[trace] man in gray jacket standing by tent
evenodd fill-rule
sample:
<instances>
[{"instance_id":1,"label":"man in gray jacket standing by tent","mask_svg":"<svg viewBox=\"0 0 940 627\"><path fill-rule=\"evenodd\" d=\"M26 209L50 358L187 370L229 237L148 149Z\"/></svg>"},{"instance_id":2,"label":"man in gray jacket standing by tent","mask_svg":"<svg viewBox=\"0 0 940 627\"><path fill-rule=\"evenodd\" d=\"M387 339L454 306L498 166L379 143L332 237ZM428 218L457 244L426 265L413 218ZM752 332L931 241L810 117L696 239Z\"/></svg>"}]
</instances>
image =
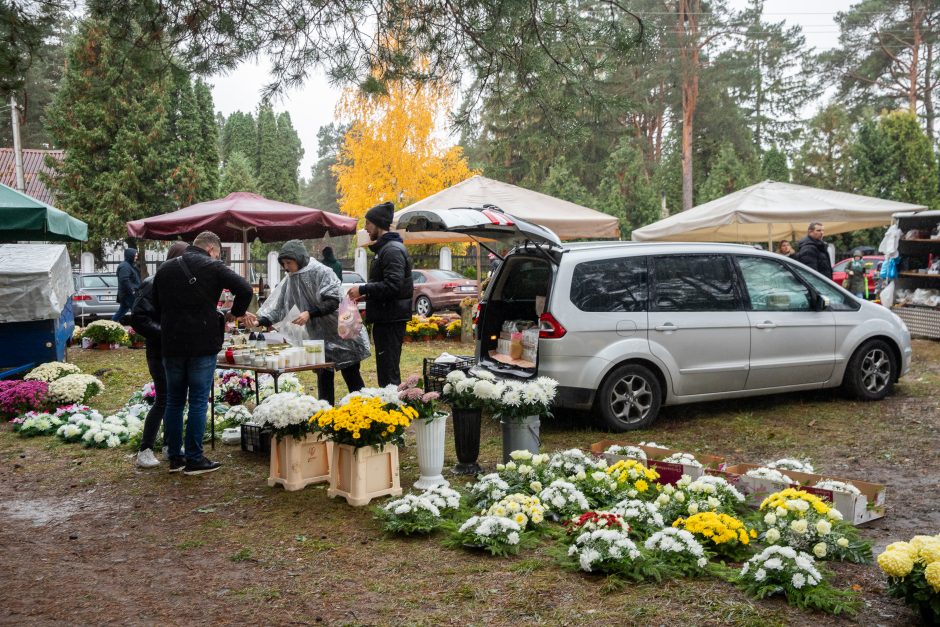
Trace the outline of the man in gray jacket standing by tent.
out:
<instances>
[{"instance_id":1,"label":"man in gray jacket standing by tent","mask_svg":"<svg viewBox=\"0 0 940 627\"><path fill-rule=\"evenodd\" d=\"M395 206L389 201L373 207L366 212L365 227L373 243L368 247L376 254L369 271L368 283L351 287L347 295L354 300L364 296L366 303L366 321L373 324L372 330L375 347L378 385L384 387L390 384L401 384L400 359L406 323L411 319L413 287L411 262L400 235L390 231Z\"/></svg>"}]
</instances>

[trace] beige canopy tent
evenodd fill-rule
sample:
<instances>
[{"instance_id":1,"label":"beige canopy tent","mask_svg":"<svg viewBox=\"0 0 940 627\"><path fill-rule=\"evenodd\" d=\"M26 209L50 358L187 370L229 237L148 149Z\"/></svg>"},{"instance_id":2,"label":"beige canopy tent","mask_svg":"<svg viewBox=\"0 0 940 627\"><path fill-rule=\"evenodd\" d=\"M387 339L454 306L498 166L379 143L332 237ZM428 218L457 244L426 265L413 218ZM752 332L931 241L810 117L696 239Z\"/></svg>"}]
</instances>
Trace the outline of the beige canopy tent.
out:
<instances>
[{"instance_id":1,"label":"beige canopy tent","mask_svg":"<svg viewBox=\"0 0 940 627\"><path fill-rule=\"evenodd\" d=\"M808 224L812 221L823 222L827 234L831 234L889 225L895 212L926 209L924 206L885 200L871 197L767 180L643 227L632 232L632 240L638 241L762 242L766 241L771 249L773 241L801 238L806 235Z\"/></svg>"}]
</instances>

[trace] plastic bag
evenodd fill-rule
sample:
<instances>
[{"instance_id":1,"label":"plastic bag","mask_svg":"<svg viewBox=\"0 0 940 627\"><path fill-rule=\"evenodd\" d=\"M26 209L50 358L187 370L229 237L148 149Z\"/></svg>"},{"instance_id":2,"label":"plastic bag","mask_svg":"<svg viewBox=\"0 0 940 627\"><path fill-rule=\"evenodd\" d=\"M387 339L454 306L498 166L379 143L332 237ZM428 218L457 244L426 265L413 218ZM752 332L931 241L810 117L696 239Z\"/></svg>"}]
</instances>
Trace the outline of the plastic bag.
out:
<instances>
[{"instance_id":1,"label":"plastic bag","mask_svg":"<svg viewBox=\"0 0 940 627\"><path fill-rule=\"evenodd\" d=\"M362 328L362 319L355 301L348 296L344 296L340 304L338 312L338 326L337 330L341 339L351 339L357 336L360 332Z\"/></svg>"},{"instance_id":2,"label":"plastic bag","mask_svg":"<svg viewBox=\"0 0 940 627\"><path fill-rule=\"evenodd\" d=\"M882 305L889 308L894 305L895 293L895 283L892 282L883 289L880 294L880 298Z\"/></svg>"},{"instance_id":3,"label":"plastic bag","mask_svg":"<svg viewBox=\"0 0 940 627\"><path fill-rule=\"evenodd\" d=\"M304 340L311 339L308 333L306 324L302 325L293 324L293 320L300 316L301 312L295 304L288 312L285 318L272 326L281 334L286 342L294 347L298 347L302 346Z\"/></svg>"}]
</instances>

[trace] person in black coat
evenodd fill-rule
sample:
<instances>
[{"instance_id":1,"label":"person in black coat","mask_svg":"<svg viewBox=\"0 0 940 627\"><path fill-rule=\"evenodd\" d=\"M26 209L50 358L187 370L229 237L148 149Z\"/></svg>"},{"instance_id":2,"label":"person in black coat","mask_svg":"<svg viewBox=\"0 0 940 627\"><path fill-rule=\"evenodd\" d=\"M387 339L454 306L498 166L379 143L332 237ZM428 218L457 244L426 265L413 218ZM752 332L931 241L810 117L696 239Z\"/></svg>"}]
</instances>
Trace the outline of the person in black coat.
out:
<instances>
[{"instance_id":1,"label":"person in black coat","mask_svg":"<svg viewBox=\"0 0 940 627\"><path fill-rule=\"evenodd\" d=\"M161 342L167 382L167 398L164 421L164 432L170 459L170 471L193 475L214 471L221 465L204 457L202 447L210 391L218 355L223 343L224 319L216 307L223 288L235 295L230 314L247 326L256 326L257 320L247 309L254 294L249 283L218 260L222 243L214 233L206 231L200 234L181 256L161 266L154 279L154 309L160 316ZM182 455L183 408L187 401L189 408L186 427L185 460Z\"/></svg>"},{"instance_id":2,"label":"person in black coat","mask_svg":"<svg viewBox=\"0 0 940 627\"><path fill-rule=\"evenodd\" d=\"M351 287L347 295L353 299L364 298L366 303L366 322L373 324L372 331L375 348L378 385L382 387L401 384L400 359L406 324L412 315L412 299L413 293L412 264L401 238L397 233L390 232L395 206L389 201L370 208L366 213L365 228L373 242L369 247L375 254L369 273L368 283Z\"/></svg>"},{"instance_id":3,"label":"person in black coat","mask_svg":"<svg viewBox=\"0 0 940 627\"><path fill-rule=\"evenodd\" d=\"M823 241L824 231L823 225L818 222L810 222L807 235L797 243L797 252L792 258L832 280L833 271L828 251L828 244Z\"/></svg>"},{"instance_id":4,"label":"person in black coat","mask_svg":"<svg viewBox=\"0 0 940 627\"><path fill-rule=\"evenodd\" d=\"M139 272L134 264L137 257L137 250L133 248L127 248L124 252L124 261L120 263L117 270L118 287L117 301L120 307L111 319L119 323L129 311L133 305L137 292L141 285L141 280Z\"/></svg>"},{"instance_id":5,"label":"person in black coat","mask_svg":"<svg viewBox=\"0 0 940 627\"><path fill-rule=\"evenodd\" d=\"M147 366L153 381L155 396L154 401L145 419L141 443L136 459L136 465L141 468L152 468L158 466L160 462L156 459L153 450L160 425L163 420L166 403L166 377L163 363L160 327L160 320L153 303L153 286L154 278L151 276L143 281L131 310L131 324L135 331L145 337ZM167 253L167 261L179 257L188 247L184 242L173 242Z\"/></svg>"}]
</instances>

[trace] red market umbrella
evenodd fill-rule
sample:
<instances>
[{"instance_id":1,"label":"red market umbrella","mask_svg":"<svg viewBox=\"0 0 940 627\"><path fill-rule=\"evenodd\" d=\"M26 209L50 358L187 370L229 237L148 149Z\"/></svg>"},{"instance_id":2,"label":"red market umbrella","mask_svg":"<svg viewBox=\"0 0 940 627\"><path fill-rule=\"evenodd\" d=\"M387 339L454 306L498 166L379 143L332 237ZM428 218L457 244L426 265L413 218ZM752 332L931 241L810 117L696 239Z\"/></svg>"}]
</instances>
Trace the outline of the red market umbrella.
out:
<instances>
[{"instance_id":1,"label":"red market umbrella","mask_svg":"<svg viewBox=\"0 0 940 627\"><path fill-rule=\"evenodd\" d=\"M327 236L354 234L356 230L357 220L351 217L293 204L270 200L257 194L245 192L235 192L224 198L200 203L169 213L133 221L127 222L128 233L134 237L159 240L192 239L201 232L208 230L217 234L224 242L247 242L249 236L265 242L285 241L291 239L315 239Z\"/></svg>"}]
</instances>

